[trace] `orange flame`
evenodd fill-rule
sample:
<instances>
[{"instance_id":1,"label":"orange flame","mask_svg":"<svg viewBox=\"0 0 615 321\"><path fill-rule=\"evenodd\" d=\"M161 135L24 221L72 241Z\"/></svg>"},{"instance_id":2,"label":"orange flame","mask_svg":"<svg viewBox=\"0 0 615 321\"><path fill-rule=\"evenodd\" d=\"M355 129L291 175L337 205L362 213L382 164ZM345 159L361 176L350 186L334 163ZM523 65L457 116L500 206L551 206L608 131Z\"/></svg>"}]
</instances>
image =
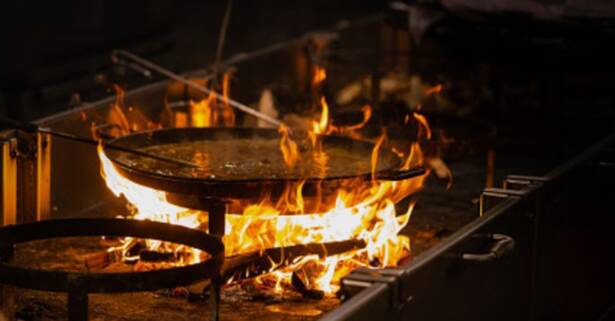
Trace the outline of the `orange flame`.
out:
<instances>
[{"instance_id":1,"label":"orange flame","mask_svg":"<svg viewBox=\"0 0 615 321\"><path fill-rule=\"evenodd\" d=\"M443 85L441 84L439 84L432 87L427 88L424 90L424 94L427 95L429 95L439 93L443 90Z\"/></svg>"},{"instance_id":2,"label":"orange flame","mask_svg":"<svg viewBox=\"0 0 615 321\"><path fill-rule=\"evenodd\" d=\"M281 136L280 143L280 149L283 155L284 160L286 165L290 168L294 167L295 164L298 159L299 155L297 144L293 140L289 138L288 128L282 124L278 130Z\"/></svg>"},{"instance_id":3,"label":"orange flame","mask_svg":"<svg viewBox=\"0 0 615 321\"><path fill-rule=\"evenodd\" d=\"M432 133L429 125L426 118L421 114L420 114L416 112L414 114L413 112L413 117L418 121L421 126L419 127L422 131L423 128L425 131L425 135L426 139L430 140L432 136ZM422 132L419 132L419 136L422 136Z\"/></svg>"},{"instance_id":4,"label":"orange flame","mask_svg":"<svg viewBox=\"0 0 615 321\"><path fill-rule=\"evenodd\" d=\"M115 102L109 114L109 123L120 125L119 126L122 135L129 134L131 126L125 114L124 109L125 109L124 102L124 91L118 84L113 84L112 86L116 94Z\"/></svg>"},{"instance_id":5,"label":"orange flame","mask_svg":"<svg viewBox=\"0 0 615 321\"><path fill-rule=\"evenodd\" d=\"M292 272L310 265L310 286L330 294L336 291L340 278L358 267L385 267L397 265L400 260L410 253L410 238L399 233L409 222L413 206L399 216L395 208L396 203L421 189L426 175L414 178L400 181L378 181L376 176L373 180L357 180L341 187L328 199L316 207L320 209L318 213L306 212L308 203L314 200L304 198L303 183L289 184L286 194L274 205L267 196L234 212L227 213L225 234L223 238L226 256L272 248L312 243L331 242L358 239L364 240L367 247L326 258L307 256L297 259L291 264L259 278L274 278L274 290L280 291L291 283ZM193 228L201 228L208 222L207 213L177 206L168 202L165 193L135 183L121 176L100 146L98 152L101 164L101 173L107 185L116 196L123 195L135 210L131 218L165 222ZM280 127L280 149L288 166L293 166L298 156L297 146L288 136L288 128ZM183 263L195 262L203 259L203 254L196 251L155 241L148 241L147 247L169 251L190 252ZM418 143L413 142L401 169L407 169L424 165L423 153ZM319 121L313 124L313 135L321 135L331 131L326 101L321 99L322 111ZM384 134L376 142L371 156L372 173L376 173L379 151L385 147ZM428 122L416 114L413 118L428 130ZM320 157L326 162L328 157L317 150L313 156ZM294 212L294 215L281 215Z\"/></svg>"},{"instance_id":6,"label":"orange flame","mask_svg":"<svg viewBox=\"0 0 615 321\"><path fill-rule=\"evenodd\" d=\"M112 87L116 94L116 98L104 123L114 125L107 128L105 134L115 137L126 135L130 133L145 129L149 130L161 128L161 125L153 122L138 109L131 106L126 107L125 100L125 92L118 84L112 84ZM95 124L93 121L92 126L92 134L96 139L100 133L96 131Z\"/></svg>"},{"instance_id":7,"label":"orange flame","mask_svg":"<svg viewBox=\"0 0 615 321\"><path fill-rule=\"evenodd\" d=\"M329 107L324 97L321 97L321 103L322 109L319 122L313 122L312 130L314 134L326 134L327 132L329 121Z\"/></svg>"},{"instance_id":8,"label":"orange flame","mask_svg":"<svg viewBox=\"0 0 615 321\"><path fill-rule=\"evenodd\" d=\"M372 181L376 182L376 177L378 161L381 146L387 136L384 132L377 140L375 146L372 151L371 158L371 173Z\"/></svg>"},{"instance_id":9,"label":"orange flame","mask_svg":"<svg viewBox=\"0 0 615 321\"><path fill-rule=\"evenodd\" d=\"M215 104L215 96L212 92L208 97L198 102L190 102L191 125L195 127L211 127L214 123L214 109L213 104Z\"/></svg>"},{"instance_id":10,"label":"orange flame","mask_svg":"<svg viewBox=\"0 0 615 321\"><path fill-rule=\"evenodd\" d=\"M316 65L315 65L313 69L312 84L313 86L318 85L322 83L327 77L326 69L320 66Z\"/></svg>"},{"instance_id":11,"label":"orange flame","mask_svg":"<svg viewBox=\"0 0 615 321\"><path fill-rule=\"evenodd\" d=\"M229 86L230 80L230 73L225 73L223 77L223 100L222 121L223 125L227 127L231 127L235 125L235 121L236 117L233 108L229 105L230 84Z\"/></svg>"},{"instance_id":12,"label":"orange flame","mask_svg":"<svg viewBox=\"0 0 615 321\"><path fill-rule=\"evenodd\" d=\"M154 189L137 184L121 176L115 169L111 161L105 155L102 145L98 145L98 153L101 164L101 174L110 190L118 197L122 194L134 208L134 215L130 218L140 220L150 220L174 224L192 228L197 228L200 224L202 219L198 212L182 208L167 202L165 193ZM167 243L156 240L146 240L147 247L153 250L163 250L177 252L185 250L183 246L173 247ZM201 252L195 249L191 249L191 258L184 263L191 264L201 260ZM128 244L131 239L129 238L124 241Z\"/></svg>"},{"instance_id":13,"label":"orange flame","mask_svg":"<svg viewBox=\"0 0 615 321\"><path fill-rule=\"evenodd\" d=\"M370 119L372 114L372 110L371 106L367 105L366 105L362 107L363 119L359 124L348 126L342 129L345 131L354 131L358 130L362 128L367 124Z\"/></svg>"},{"instance_id":14,"label":"orange flame","mask_svg":"<svg viewBox=\"0 0 615 321\"><path fill-rule=\"evenodd\" d=\"M329 133L329 107L324 97L321 97L320 104L322 108L320 116L319 121L313 121L311 130L308 131L308 135L315 150L318 151L322 150L318 137L320 135L324 135Z\"/></svg>"},{"instance_id":15,"label":"orange flame","mask_svg":"<svg viewBox=\"0 0 615 321\"><path fill-rule=\"evenodd\" d=\"M230 127L234 126L236 117L233 108L229 105L230 84L230 75L226 72L223 77L222 90L222 107L219 111L218 99L213 91L205 98L198 102L190 101L190 109L191 125L195 127L215 127L219 125Z\"/></svg>"}]
</instances>

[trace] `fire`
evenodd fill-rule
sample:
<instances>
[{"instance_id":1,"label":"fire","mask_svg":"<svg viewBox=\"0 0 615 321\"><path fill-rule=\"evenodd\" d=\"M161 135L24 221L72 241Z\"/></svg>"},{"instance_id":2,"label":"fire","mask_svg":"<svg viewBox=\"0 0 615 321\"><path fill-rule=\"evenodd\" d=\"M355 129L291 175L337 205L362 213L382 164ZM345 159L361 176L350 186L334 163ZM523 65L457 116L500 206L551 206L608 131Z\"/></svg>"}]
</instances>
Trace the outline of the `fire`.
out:
<instances>
[{"instance_id":1,"label":"fire","mask_svg":"<svg viewBox=\"0 0 615 321\"><path fill-rule=\"evenodd\" d=\"M230 85L230 73L225 73L223 77L223 91L222 89L223 99L222 120L222 124L227 127L231 127L235 125L235 114L233 108L229 105Z\"/></svg>"},{"instance_id":2,"label":"fire","mask_svg":"<svg viewBox=\"0 0 615 321\"><path fill-rule=\"evenodd\" d=\"M313 243L333 242L349 240L364 240L366 247L323 258L313 255L304 256L285 266L275 266L270 273L257 277L256 282L263 282L267 278L275 280L274 291L281 291L290 284L292 275L300 271L310 287L331 294L337 290L340 278L359 267L378 268L395 266L410 253L410 238L399 233L408 224L413 208L412 204L405 213L398 213L394 205L421 188L426 175L400 181L379 181L376 172L379 150L385 148L385 134L376 140L371 158L372 166L372 180L360 180L339 188L326 202L319 195L316 206L307 207L308 201L303 194L303 182L288 185L285 195L276 203L265 197L237 212L227 213L225 234L223 240L227 256L258 251L271 248ZM106 156L101 146L98 150L101 166L101 174L110 190L117 196L123 195L133 209L131 218L141 220L152 220L205 230L208 221L207 213L174 205L167 201L165 193L133 182L122 176ZM322 111L318 121L314 121L309 137L316 146L318 136L333 133L345 133L342 129L334 127L329 118L329 106L323 97L321 103ZM299 157L298 146L289 136L288 128L283 125L280 129L280 150L287 166L293 167ZM149 240L147 245L150 249L187 253L182 264L196 262L203 259L205 255L194 250ZM208 110L212 110L211 97L193 106L198 112L192 114L193 125L213 125L212 118L207 118ZM413 143L409 148L402 166L404 170L424 164L423 154L418 143ZM320 149L315 148L313 154L316 163L321 162L326 165L329 156ZM422 115L414 113L413 117L423 129L423 133L430 133L427 121ZM355 130L367 123L372 111L367 105L364 109L364 122L350 129ZM308 208L317 208L317 213L307 212Z\"/></svg>"},{"instance_id":3,"label":"fire","mask_svg":"<svg viewBox=\"0 0 615 321\"><path fill-rule=\"evenodd\" d=\"M356 267L381 267L394 266L410 252L410 241L408 237L397 234L407 225L413 208L399 216L395 209L395 203L422 187L424 176L411 179L397 182L377 181L372 184L358 183L350 189L339 189L333 204L329 204L327 209L318 214L303 213L302 183L294 189L295 195L290 204L295 204L298 215L283 215L280 204L273 205L266 200L246 207L242 213L230 213L226 215L226 228L224 240L226 255L245 253L275 247L281 247L302 244L340 241L354 239L364 239L367 245L362 249L323 259L316 257L308 257L297 263L279 270L275 273L264 277L276 277L279 284L290 284L290 276L293 270L300 268L308 262L317 267L318 275L313 276L313 287L328 293L333 293L340 278ZM154 220L194 228L201 228L207 221L206 213L176 206L166 201L165 193L135 183L121 176L115 169L100 147L99 150L102 174L108 186L117 196L123 195L134 208L134 219ZM422 162L420 148L414 143L404 166L413 166ZM151 241L148 246L158 250L164 244ZM193 260L198 260L200 255L192 255ZM379 148L384 138L380 138Z\"/></svg>"},{"instance_id":4,"label":"fire","mask_svg":"<svg viewBox=\"0 0 615 321\"><path fill-rule=\"evenodd\" d=\"M414 118L415 119L423 126L419 127L420 131L424 130L426 139L431 139L432 135L431 130L428 124L427 119L423 115L416 112L412 114ZM422 136L422 132L420 132L418 136Z\"/></svg>"},{"instance_id":5,"label":"fire","mask_svg":"<svg viewBox=\"0 0 615 321\"><path fill-rule=\"evenodd\" d=\"M386 138L386 134L384 132L377 140L374 149L372 150L371 159L371 169L372 181L376 181L377 177L376 176L377 170L378 158L380 150L382 144Z\"/></svg>"},{"instance_id":6,"label":"fire","mask_svg":"<svg viewBox=\"0 0 615 321\"><path fill-rule=\"evenodd\" d=\"M299 155L297 144L289 138L288 128L282 124L278 130L281 136L280 145L280 149L283 155L285 163L289 168L293 168L295 164L298 159Z\"/></svg>"},{"instance_id":7,"label":"fire","mask_svg":"<svg viewBox=\"0 0 615 321\"><path fill-rule=\"evenodd\" d=\"M210 93L207 97L197 102L191 101L189 105L190 109L191 125L195 127L214 127L219 126L232 127L235 123L235 114L233 109L229 104L230 84L230 75L226 72L223 77L222 86L222 93L221 108L214 92Z\"/></svg>"},{"instance_id":8,"label":"fire","mask_svg":"<svg viewBox=\"0 0 615 321\"><path fill-rule=\"evenodd\" d=\"M124 104L124 90L118 85L112 85L113 88L116 94L116 99L114 104L109 115L110 124L111 123L119 124L120 134L125 135L129 133L130 128L130 124L125 114L124 109L125 109Z\"/></svg>"},{"instance_id":9,"label":"fire","mask_svg":"<svg viewBox=\"0 0 615 321\"><path fill-rule=\"evenodd\" d=\"M324 97L322 97L320 103L321 101L322 112L321 110L320 120L317 122L313 122L312 127L312 131L313 133L318 135L322 134L326 134L329 124L329 107Z\"/></svg>"},{"instance_id":10,"label":"fire","mask_svg":"<svg viewBox=\"0 0 615 321\"><path fill-rule=\"evenodd\" d=\"M324 82L325 79L326 81L327 76L326 69L320 66L316 65L315 65L313 69L312 84L313 85L315 86L320 84Z\"/></svg>"},{"instance_id":11,"label":"fire","mask_svg":"<svg viewBox=\"0 0 615 321\"><path fill-rule=\"evenodd\" d=\"M320 98L321 113L318 121L313 121L311 130L309 132L313 145L315 145L316 135L324 135L335 134L345 136L356 139L362 138L358 131L366 125L371 118L372 114L372 108L368 105L363 106L361 110L363 114L363 120L357 124L346 126L337 126L333 124L330 119L329 105L324 97ZM429 126L425 123L425 125Z\"/></svg>"},{"instance_id":12,"label":"fire","mask_svg":"<svg viewBox=\"0 0 615 321\"><path fill-rule=\"evenodd\" d=\"M317 153L322 150L322 147L319 139L320 135L324 135L329 133L330 126L329 117L329 107L324 97L321 97L320 102L321 108L322 108L320 116L319 121L312 121L312 128L308 132L308 136L311 142L312 146ZM324 158L321 154L319 158L324 159Z\"/></svg>"},{"instance_id":13,"label":"fire","mask_svg":"<svg viewBox=\"0 0 615 321\"><path fill-rule=\"evenodd\" d=\"M198 102L190 102L191 125L195 127L211 127L214 119L215 107L215 96L211 93L207 98L202 100Z\"/></svg>"},{"instance_id":14,"label":"fire","mask_svg":"<svg viewBox=\"0 0 615 321\"><path fill-rule=\"evenodd\" d=\"M115 84L111 86L116 95L116 99L110 109L107 119L102 121L103 124L113 124L116 126L110 126L104 129L105 130L104 134L110 136L114 137L126 135L132 132L143 130L149 130L161 128L160 124L153 122L138 109L131 106L126 106L124 98L125 92L120 86ZM98 138L101 133L96 126L96 122L92 120L91 127L92 133L94 137Z\"/></svg>"},{"instance_id":15,"label":"fire","mask_svg":"<svg viewBox=\"0 0 615 321\"><path fill-rule=\"evenodd\" d=\"M437 84L437 85L425 89L424 92L425 95L429 95L438 93L442 92L443 88L443 85L441 84Z\"/></svg>"},{"instance_id":16,"label":"fire","mask_svg":"<svg viewBox=\"0 0 615 321\"><path fill-rule=\"evenodd\" d=\"M191 228L198 228L202 222L201 217L197 212L176 206L166 201L166 193L137 184L121 176L115 169L111 161L106 156L101 145L98 145L98 153L101 164L101 174L110 190L118 197L122 194L132 207L133 212L132 219L143 220L149 220L179 225ZM184 250L181 246L174 247L162 242L155 240L146 240L146 244L149 249L156 250L167 250L175 252L180 252ZM195 249L191 249L190 254L190 259L185 262L189 264L200 261L201 257L200 251ZM132 239L129 238L124 240L125 244L130 244ZM123 249L128 250L127 246Z\"/></svg>"},{"instance_id":17,"label":"fire","mask_svg":"<svg viewBox=\"0 0 615 321\"><path fill-rule=\"evenodd\" d=\"M363 119L361 122L355 125L348 126L346 127L342 127L339 129L339 133L343 135L346 135L352 138L358 139L361 136L356 132L365 126L371 118L372 113L372 109L370 105L366 105L362 107Z\"/></svg>"}]
</instances>

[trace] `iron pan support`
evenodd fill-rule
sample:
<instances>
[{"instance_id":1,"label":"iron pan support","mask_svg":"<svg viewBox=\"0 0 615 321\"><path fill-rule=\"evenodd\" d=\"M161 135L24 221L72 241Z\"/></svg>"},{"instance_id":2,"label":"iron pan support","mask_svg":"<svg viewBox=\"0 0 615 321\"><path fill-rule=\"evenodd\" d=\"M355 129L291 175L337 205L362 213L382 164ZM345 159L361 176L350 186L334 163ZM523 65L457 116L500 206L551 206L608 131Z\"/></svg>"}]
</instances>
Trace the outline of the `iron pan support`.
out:
<instances>
[{"instance_id":1,"label":"iron pan support","mask_svg":"<svg viewBox=\"0 0 615 321\"><path fill-rule=\"evenodd\" d=\"M25 288L47 291L68 293L68 319L72 321L88 321L88 293L110 293L148 291L185 285L209 278L218 279L224 253L224 247L220 239L194 229L159 222L101 218L85 219L74 219L52 220L9 226L0 228L0 283ZM168 269L142 272L114 273L92 273L52 271L24 268L6 263L13 255L14 245L26 242L51 238L82 236L104 236L127 236L161 240L190 246L209 253L212 258L196 264ZM217 299L212 306L212 319L218 316Z\"/></svg>"}]
</instances>

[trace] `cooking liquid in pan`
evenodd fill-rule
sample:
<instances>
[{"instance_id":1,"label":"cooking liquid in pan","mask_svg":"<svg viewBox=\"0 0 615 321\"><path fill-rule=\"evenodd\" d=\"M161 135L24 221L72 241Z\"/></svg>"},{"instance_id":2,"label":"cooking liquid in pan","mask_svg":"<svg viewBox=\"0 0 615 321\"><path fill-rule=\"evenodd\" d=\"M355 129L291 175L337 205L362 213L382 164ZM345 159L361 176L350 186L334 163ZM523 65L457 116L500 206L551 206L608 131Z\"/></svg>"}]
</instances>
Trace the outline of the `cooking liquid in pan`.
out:
<instances>
[{"instance_id":1,"label":"cooking liquid in pan","mask_svg":"<svg viewBox=\"0 0 615 321\"><path fill-rule=\"evenodd\" d=\"M155 172L166 176L227 180L274 179L283 179L309 177L324 178L330 173L340 176L352 176L358 173L369 173L371 169L370 159L365 154L335 146L324 145L321 152L309 148L299 151L298 159L291 169L286 165L280 149L278 139L234 139L232 140L205 140L155 145L142 148L140 150L157 155L194 162L202 166L201 168L180 167L153 159L134 155L125 154L120 157L121 161L133 168Z\"/></svg>"}]
</instances>

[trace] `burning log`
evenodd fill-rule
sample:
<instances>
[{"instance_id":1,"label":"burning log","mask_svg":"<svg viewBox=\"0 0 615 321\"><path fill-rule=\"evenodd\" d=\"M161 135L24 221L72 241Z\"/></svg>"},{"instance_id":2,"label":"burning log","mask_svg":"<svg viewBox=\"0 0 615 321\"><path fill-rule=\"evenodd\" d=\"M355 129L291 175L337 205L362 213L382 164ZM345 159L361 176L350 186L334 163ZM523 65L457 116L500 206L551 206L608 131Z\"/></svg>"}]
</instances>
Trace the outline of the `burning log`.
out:
<instances>
[{"instance_id":1,"label":"burning log","mask_svg":"<svg viewBox=\"0 0 615 321\"><path fill-rule=\"evenodd\" d=\"M267 249L261 252L254 252L246 254L242 254L226 257L221 268L221 274L224 283L232 278L236 281L251 278L285 267L299 257L310 255L316 255L322 258L364 248L366 244L364 240L353 239L344 241L323 243L315 243ZM187 287L192 297L200 296L207 290L210 284L210 279ZM319 296L319 294L307 289L303 292L298 288L298 292L305 296L314 298Z\"/></svg>"},{"instance_id":2,"label":"burning log","mask_svg":"<svg viewBox=\"0 0 615 321\"><path fill-rule=\"evenodd\" d=\"M316 299L322 299L324 296L324 292L322 291L310 288L305 280L307 277L304 272L304 277L301 277L299 271L293 271L291 279L291 283L296 290L302 294L305 298Z\"/></svg>"},{"instance_id":3,"label":"burning log","mask_svg":"<svg viewBox=\"0 0 615 321\"><path fill-rule=\"evenodd\" d=\"M177 255L174 253L165 252L161 252L145 250L146 251L142 251L139 255L141 261L150 262L172 262L177 260Z\"/></svg>"},{"instance_id":4,"label":"burning log","mask_svg":"<svg viewBox=\"0 0 615 321\"><path fill-rule=\"evenodd\" d=\"M242 254L225 258L222 268L223 276L227 279L234 276L240 279L254 277L288 265L294 260L300 257L310 255L317 255L321 258L339 254L353 250L364 248L367 244L362 240L347 240L345 241L322 243L315 243L285 247L267 249L261 252L255 252L248 254Z\"/></svg>"},{"instance_id":5,"label":"burning log","mask_svg":"<svg viewBox=\"0 0 615 321\"><path fill-rule=\"evenodd\" d=\"M109 252L105 251L103 252L96 253L89 256L84 260L84 264L88 271L98 271L103 269L112 263L111 256Z\"/></svg>"}]
</instances>

